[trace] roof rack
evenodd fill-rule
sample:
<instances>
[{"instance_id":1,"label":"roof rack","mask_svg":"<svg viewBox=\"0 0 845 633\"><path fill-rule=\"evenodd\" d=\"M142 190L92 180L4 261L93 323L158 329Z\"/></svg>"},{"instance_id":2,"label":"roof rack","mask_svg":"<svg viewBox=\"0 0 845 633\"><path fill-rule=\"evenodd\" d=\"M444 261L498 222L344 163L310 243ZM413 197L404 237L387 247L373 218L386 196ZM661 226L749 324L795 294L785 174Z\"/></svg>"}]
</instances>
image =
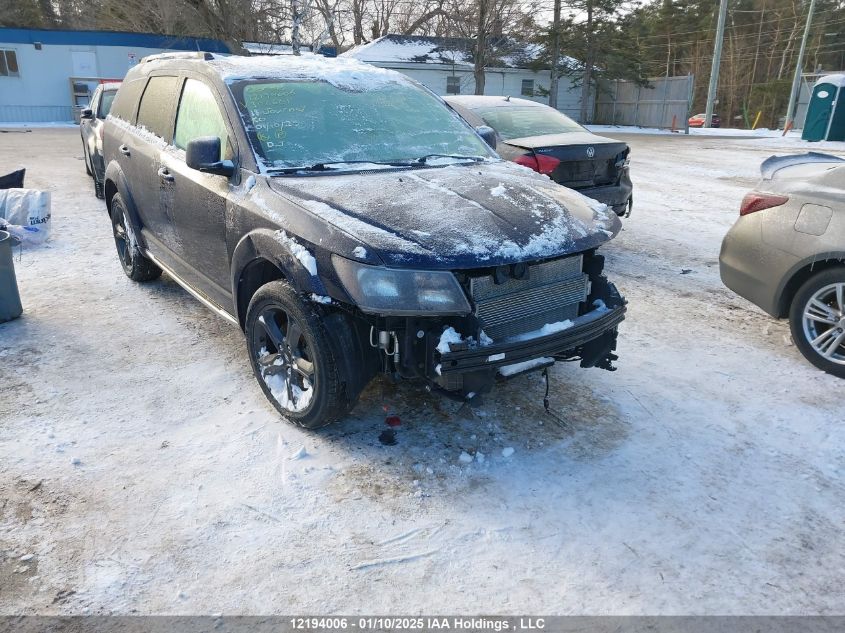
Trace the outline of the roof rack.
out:
<instances>
[{"instance_id":1,"label":"roof rack","mask_svg":"<svg viewBox=\"0 0 845 633\"><path fill-rule=\"evenodd\" d=\"M213 53L201 51L174 51L149 55L144 57L139 61L143 63L151 61L156 61L174 59L194 59L208 61L216 59Z\"/></svg>"}]
</instances>

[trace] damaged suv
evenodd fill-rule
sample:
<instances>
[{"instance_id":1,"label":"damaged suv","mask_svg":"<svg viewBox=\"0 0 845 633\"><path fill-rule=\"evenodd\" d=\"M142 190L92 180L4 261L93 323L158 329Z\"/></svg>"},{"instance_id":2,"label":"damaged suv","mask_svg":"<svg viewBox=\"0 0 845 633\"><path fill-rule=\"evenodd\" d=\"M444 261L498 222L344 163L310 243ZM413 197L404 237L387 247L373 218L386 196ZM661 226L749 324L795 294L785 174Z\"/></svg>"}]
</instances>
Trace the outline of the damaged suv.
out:
<instances>
[{"instance_id":1,"label":"damaged suv","mask_svg":"<svg viewBox=\"0 0 845 633\"><path fill-rule=\"evenodd\" d=\"M266 396L289 421L313 429L345 416L363 389L379 372L422 381L429 389L470 403L493 386L495 379L549 366L557 359L580 359L582 366L612 369L618 326L625 314L625 301L602 273L604 259L595 250L619 231L621 222L612 211L526 168L499 159L483 139L491 130L474 130L432 93L403 75L356 62L305 56L277 59L182 53L147 57L129 72L117 95L104 131L105 193L119 259L126 274L135 281L150 281L165 271L204 304L243 329L253 370Z\"/></svg>"}]
</instances>

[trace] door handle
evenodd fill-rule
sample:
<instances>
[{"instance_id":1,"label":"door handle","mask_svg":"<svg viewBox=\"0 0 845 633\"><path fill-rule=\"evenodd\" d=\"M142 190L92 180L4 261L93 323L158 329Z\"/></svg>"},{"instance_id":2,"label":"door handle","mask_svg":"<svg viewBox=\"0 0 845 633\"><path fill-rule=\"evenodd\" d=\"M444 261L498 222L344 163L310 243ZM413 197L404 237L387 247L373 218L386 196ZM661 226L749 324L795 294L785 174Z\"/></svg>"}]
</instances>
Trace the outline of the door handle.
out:
<instances>
[{"instance_id":1,"label":"door handle","mask_svg":"<svg viewBox=\"0 0 845 633\"><path fill-rule=\"evenodd\" d=\"M170 182L174 182L174 177L169 171L166 167L161 167L157 172L162 181Z\"/></svg>"},{"instance_id":2,"label":"door handle","mask_svg":"<svg viewBox=\"0 0 845 633\"><path fill-rule=\"evenodd\" d=\"M122 145L118 148L120 153L126 156L130 156L130 151L128 147L124 144L125 145Z\"/></svg>"}]
</instances>

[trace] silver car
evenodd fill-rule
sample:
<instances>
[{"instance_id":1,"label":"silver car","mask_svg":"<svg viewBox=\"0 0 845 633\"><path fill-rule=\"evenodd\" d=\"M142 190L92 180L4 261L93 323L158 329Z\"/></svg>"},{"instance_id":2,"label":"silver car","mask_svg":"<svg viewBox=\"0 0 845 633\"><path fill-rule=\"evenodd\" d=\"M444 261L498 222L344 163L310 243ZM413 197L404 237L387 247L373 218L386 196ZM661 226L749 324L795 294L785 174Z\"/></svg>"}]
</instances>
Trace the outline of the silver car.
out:
<instances>
[{"instance_id":1,"label":"silver car","mask_svg":"<svg viewBox=\"0 0 845 633\"><path fill-rule=\"evenodd\" d=\"M795 345L811 363L828 373L845 378L845 159L819 153L809 153L798 156L772 157L761 164L762 178L756 189L743 198L739 218L723 240L720 258L721 277L726 286L775 317L788 317Z\"/></svg>"}]
</instances>

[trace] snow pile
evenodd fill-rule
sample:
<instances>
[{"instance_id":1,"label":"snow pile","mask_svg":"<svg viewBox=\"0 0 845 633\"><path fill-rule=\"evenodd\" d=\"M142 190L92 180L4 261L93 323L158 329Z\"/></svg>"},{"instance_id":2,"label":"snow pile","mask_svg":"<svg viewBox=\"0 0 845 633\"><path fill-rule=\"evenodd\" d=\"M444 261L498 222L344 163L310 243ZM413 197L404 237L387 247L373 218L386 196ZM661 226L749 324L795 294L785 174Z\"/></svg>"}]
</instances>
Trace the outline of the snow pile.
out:
<instances>
[{"instance_id":1,"label":"snow pile","mask_svg":"<svg viewBox=\"0 0 845 633\"><path fill-rule=\"evenodd\" d=\"M451 326L443 331L436 348L439 353L445 354L450 352L450 344L460 344L463 340L462 336Z\"/></svg>"},{"instance_id":2,"label":"snow pile","mask_svg":"<svg viewBox=\"0 0 845 633\"><path fill-rule=\"evenodd\" d=\"M315 81L323 81L342 89L359 91L373 90L391 83L407 83L407 78L400 73L368 65L351 58L329 58L308 53L304 53L298 56L253 57L232 56L216 59L207 63L217 70L223 80L229 83L251 79L269 79Z\"/></svg>"},{"instance_id":3,"label":"snow pile","mask_svg":"<svg viewBox=\"0 0 845 633\"><path fill-rule=\"evenodd\" d=\"M358 258L363 259L367 257L367 249L361 246L356 246L353 250L353 256Z\"/></svg>"},{"instance_id":4,"label":"snow pile","mask_svg":"<svg viewBox=\"0 0 845 633\"><path fill-rule=\"evenodd\" d=\"M505 196L506 192L505 186L500 182L498 185L490 190L490 194L495 197L501 197Z\"/></svg>"},{"instance_id":5,"label":"snow pile","mask_svg":"<svg viewBox=\"0 0 845 633\"><path fill-rule=\"evenodd\" d=\"M478 346L485 347L493 344L494 341L481 330L479 333L479 341L476 341L474 337L470 336L465 339L451 326L445 329L441 335L436 350L442 354L449 353L451 350L449 345L454 344L467 343L468 348L472 349ZM441 373L438 369L437 374Z\"/></svg>"},{"instance_id":6,"label":"snow pile","mask_svg":"<svg viewBox=\"0 0 845 633\"><path fill-rule=\"evenodd\" d=\"M304 410L309 404L313 396L314 391L307 379L303 378L303 389L293 381L290 385L291 398L288 393L288 375L272 368L282 367L283 363L282 356L278 353L272 363L266 366L262 365L261 370L262 379L274 397L284 409L296 412ZM266 348L262 348L259 353L259 359L264 359L271 354ZM264 317L259 317L260 321Z\"/></svg>"},{"instance_id":7,"label":"snow pile","mask_svg":"<svg viewBox=\"0 0 845 633\"><path fill-rule=\"evenodd\" d=\"M291 236L284 230L277 230L276 236L280 242L284 244L290 251L302 264L309 272L313 276L317 276L317 265L316 260L309 250L299 243L296 239Z\"/></svg>"},{"instance_id":8,"label":"snow pile","mask_svg":"<svg viewBox=\"0 0 845 633\"><path fill-rule=\"evenodd\" d=\"M563 321L547 324L536 330L513 336L508 338L506 342L517 342L529 340L561 332L574 326L574 322L568 319Z\"/></svg>"}]
</instances>

